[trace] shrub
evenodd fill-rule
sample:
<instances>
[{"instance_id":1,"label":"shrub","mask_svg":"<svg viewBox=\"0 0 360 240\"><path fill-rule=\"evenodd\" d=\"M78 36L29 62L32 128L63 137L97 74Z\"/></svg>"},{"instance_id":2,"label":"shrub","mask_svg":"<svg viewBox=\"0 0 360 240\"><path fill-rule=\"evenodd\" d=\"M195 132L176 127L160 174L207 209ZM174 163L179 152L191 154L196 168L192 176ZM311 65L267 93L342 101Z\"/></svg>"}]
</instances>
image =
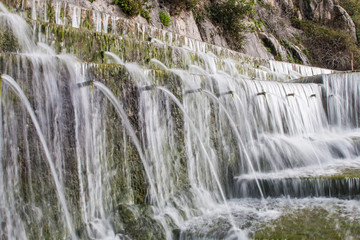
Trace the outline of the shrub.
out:
<instances>
[{"instance_id":1,"label":"shrub","mask_svg":"<svg viewBox=\"0 0 360 240\"><path fill-rule=\"evenodd\" d=\"M160 11L162 12L159 12L159 15L161 23L166 27L169 27L171 24L172 20L168 14L164 11Z\"/></svg>"},{"instance_id":2,"label":"shrub","mask_svg":"<svg viewBox=\"0 0 360 240\"><path fill-rule=\"evenodd\" d=\"M146 22L151 22L151 19L150 12L145 10L142 10L140 14L141 16L142 17L146 19L148 21Z\"/></svg>"},{"instance_id":3,"label":"shrub","mask_svg":"<svg viewBox=\"0 0 360 240\"><path fill-rule=\"evenodd\" d=\"M145 4L149 1L147 0L114 0L114 4L119 6L121 10L125 13L130 16L138 16L139 14L149 22L151 22L151 19L150 14L152 10L153 6L151 5L147 5ZM89 0L92 1L96 1L94 0Z\"/></svg>"},{"instance_id":4,"label":"shrub","mask_svg":"<svg viewBox=\"0 0 360 240\"><path fill-rule=\"evenodd\" d=\"M207 8L208 13L210 18L213 22L221 27L224 33L229 46L236 50L241 50L243 41L245 38L244 33L248 28L243 21L246 16L251 16L254 11L254 5L253 1L241 0L229 0L225 2L215 2L210 4Z\"/></svg>"},{"instance_id":5,"label":"shrub","mask_svg":"<svg viewBox=\"0 0 360 240\"><path fill-rule=\"evenodd\" d=\"M131 16L136 16L140 14L140 13L143 9L143 5L141 0L115 0L114 3L114 4L118 5L123 12Z\"/></svg>"},{"instance_id":6,"label":"shrub","mask_svg":"<svg viewBox=\"0 0 360 240\"><path fill-rule=\"evenodd\" d=\"M326 26L317 24L313 22L306 20L293 19L292 22L293 26L304 31L305 35L302 40L308 51L310 58L314 64L328 68L340 70L346 70L351 68L351 54L354 54L354 64L356 67L360 66L360 53L359 49L349 34L340 30L336 30Z\"/></svg>"}]
</instances>

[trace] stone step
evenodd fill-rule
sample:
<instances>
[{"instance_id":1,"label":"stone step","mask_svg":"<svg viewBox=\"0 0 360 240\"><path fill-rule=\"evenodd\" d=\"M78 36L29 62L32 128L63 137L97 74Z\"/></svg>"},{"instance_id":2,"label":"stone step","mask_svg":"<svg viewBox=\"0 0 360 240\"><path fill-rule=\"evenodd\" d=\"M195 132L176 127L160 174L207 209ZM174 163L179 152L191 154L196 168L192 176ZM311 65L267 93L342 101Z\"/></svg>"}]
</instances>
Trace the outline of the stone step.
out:
<instances>
[{"instance_id":1,"label":"stone step","mask_svg":"<svg viewBox=\"0 0 360 240\"><path fill-rule=\"evenodd\" d=\"M43 60L39 63L40 65L45 64L54 60L59 64L59 69L64 62L65 64L66 58L62 59L62 55L48 56L48 58L44 60L44 56L18 53L0 53L0 74L6 74L19 78L25 77L24 74L32 75L31 68L32 61L36 61L37 58ZM123 81L133 81L129 74L128 70L124 66L116 64L97 63L89 62L78 62L80 67L85 75L88 81L101 81L105 83L108 81L111 82L117 82L121 85ZM163 70L153 69L145 69L147 76L155 82L152 83L167 87L171 84L176 84L181 91L181 83L178 81L176 76L169 72ZM137 84L134 81L133 84Z\"/></svg>"},{"instance_id":2,"label":"stone step","mask_svg":"<svg viewBox=\"0 0 360 240\"><path fill-rule=\"evenodd\" d=\"M264 197L279 197L284 196L294 198L319 197L333 197L347 199L360 198L360 168L350 168L352 167L339 170L333 174L313 175L293 177L286 177L284 173L270 173L259 175L257 180L254 178L247 175L249 177L241 177L235 179L233 197L237 198L246 197L262 197L257 185L259 184L264 195ZM318 167L314 167L315 170Z\"/></svg>"},{"instance_id":3,"label":"stone step","mask_svg":"<svg viewBox=\"0 0 360 240\"><path fill-rule=\"evenodd\" d=\"M204 214L189 220L180 229L176 231L178 238L183 239L265 239L359 239L360 235L360 229L359 200L347 200L332 198L310 198L300 199L278 198L270 198L263 200L251 198L230 200L226 206L217 206L214 211L204 213ZM234 230L234 225L239 229L243 230L236 233Z\"/></svg>"},{"instance_id":4,"label":"stone step","mask_svg":"<svg viewBox=\"0 0 360 240\"><path fill-rule=\"evenodd\" d=\"M5 0L4 3L14 8L26 18L54 24L82 29L90 30L101 33L109 33L142 41L151 41L177 47L184 46L193 51L200 52L211 52L220 57L227 58L240 59L247 62L256 62L265 60L254 58L232 50L204 42L168 31L151 26L147 24L140 24L124 18L71 4L64 1L50 1L40 0L35 2L35 9L31 1Z\"/></svg>"},{"instance_id":5,"label":"stone step","mask_svg":"<svg viewBox=\"0 0 360 240\"><path fill-rule=\"evenodd\" d=\"M347 71L343 72L333 72L330 76L326 74L321 74L313 76L309 76L294 80L291 82L298 83L310 83L323 84L324 82L324 78L330 77L337 78L335 77L352 78L359 78L360 74L360 72L356 71Z\"/></svg>"},{"instance_id":6,"label":"stone step","mask_svg":"<svg viewBox=\"0 0 360 240\"><path fill-rule=\"evenodd\" d=\"M104 55L105 50L111 52L118 56L125 62L136 62L148 68L157 66L150 66L149 59L156 59L163 63L169 68L176 68L187 69L191 65L199 66L204 69L209 69L213 63L220 70L225 72L230 70L227 68L228 61L211 54L206 54L179 47L173 47L168 45L146 41L138 40L126 37L122 37L109 33L96 32L86 29L79 29L68 26L64 26L38 21L28 20L33 30L35 41L45 43L53 47L56 53L68 53L73 55L85 62L104 63L111 62L111 58ZM277 64L283 64L279 62L268 62L268 67L257 65L253 62L248 63L244 61L237 60L233 60L232 63L240 74L251 78L263 80L283 80L291 77L291 73L275 73L270 69L276 69ZM5 31L1 31L0 36L0 46L1 52L20 52L21 50L9 33ZM299 72L296 74L313 74L304 70L305 66L293 66L293 72Z\"/></svg>"},{"instance_id":7,"label":"stone step","mask_svg":"<svg viewBox=\"0 0 360 240\"><path fill-rule=\"evenodd\" d=\"M113 34L96 32L85 29L78 29L71 27L37 21L29 20L29 23L32 27L35 39L35 42L40 42L45 43L53 47L56 53L67 53L75 56L85 62L103 63L110 62L114 62L111 57L104 55L104 51L112 52L125 62L136 62L145 67L157 67L149 62L152 59L157 59L169 68L177 68L186 69L191 65L199 66L204 69L209 68L209 64L214 63L218 69L224 69L226 64L224 60L213 55L208 55L179 47L173 47L163 44L146 41L138 40L126 37L120 37ZM242 61L233 61L233 62L240 74L246 75L250 78L262 78L273 79L277 76L266 72L252 65ZM22 52L18 45L9 32L0 31L0 52ZM210 63L205 60L210 57Z\"/></svg>"},{"instance_id":8,"label":"stone step","mask_svg":"<svg viewBox=\"0 0 360 240\"><path fill-rule=\"evenodd\" d=\"M316 199L305 199L303 200L291 202L291 205L286 208L281 210L281 215L273 219L269 219L257 225L250 235L250 239L359 239L360 235L359 200Z\"/></svg>"},{"instance_id":9,"label":"stone step","mask_svg":"<svg viewBox=\"0 0 360 240\"><path fill-rule=\"evenodd\" d=\"M111 39L135 39L139 42L156 43L156 46L166 49L165 45L169 48L177 48L182 47L180 51L191 51L191 55L210 52L217 57L222 59L229 58L233 60L238 64L237 68L241 70L244 68L256 68L251 76L257 78L261 77L276 80L280 80L297 78L301 76L309 76L322 73L329 73L330 70L296 64L259 59L248 56L241 53L193 39L145 24L134 23L130 20L89 9L81 7L68 3L60 1L49 2L41 0L36 3L33 9L31 1L7 0L4 2L17 9L24 17L42 22L45 27L54 24L58 26L69 27L77 29L87 30L87 32L96 32L98 37L100 33L112 35ZM273 71L277 71L276 76L268 73ZM140 57L133 61L148 59ZM175 64L167 67L182 67ZM109 50L119 46L108 46ZM138 52L142 52L143 48L140 47ZM105 41L102 45L110 43ZM86 62L90 59L82 59ZM172 62L171 58L166 61ZM89 55L94 52L90 50ZM240 71L241 75L245 72ZM54 26L52 28L60 28ZM124 45L121 47L128 47Z\"/></svg>"}]
</instances>

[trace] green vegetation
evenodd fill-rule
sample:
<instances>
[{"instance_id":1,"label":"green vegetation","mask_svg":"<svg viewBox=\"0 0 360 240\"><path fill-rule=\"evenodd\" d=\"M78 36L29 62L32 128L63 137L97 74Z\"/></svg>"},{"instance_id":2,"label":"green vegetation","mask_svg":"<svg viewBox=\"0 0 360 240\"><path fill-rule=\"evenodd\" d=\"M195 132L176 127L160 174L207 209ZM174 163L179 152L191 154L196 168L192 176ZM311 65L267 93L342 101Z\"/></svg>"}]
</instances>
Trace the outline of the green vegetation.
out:
<instances>
[{"instance_id":1,"label":"green vegetation","mask_svg":"<svg viewBox=\"0 0 360 240\"><path fill-rule=\"evenodd\" d=\"M146 9L142 9L141 14L140 12L140 16L141 16L146 19L149 24L151 22L151 18L150 14L152 10L152 8L155 6L151 5L150 6L146 6Z\"/></svg>"},{"instance_id":2,"label":"green vegetation","mask_svg":"<svg viewBox=\"0 0 360 240\"><path fill-rule=\"evenodd\" d=\"M153 215L154 215L151 207L147 205L132 205L120 204L116 210L114 215L115 223L115 229L120 232L125 230L126 234L132 239L143 239L145 240L166 239L165 230L159 222L154 219Z\"/></svg>"},{"instance_id":3,"label":"green vegetation","mask_svg":"<svg viewBox=\"0 0 360 240\"><path fill-rule=\"evenodd\" d=\"M214 2L210 4L207 8L208 13L211 20L216 24L221 27L224 33L226 39L230 47L235 50L239 50L242 48L242 44L245 38L244 32L249 29L244 23L243 21L247 16L251 16L254 12L254 5L253 1L239 0L229 0L225 2Z\"/></svg>"},{"instance_id":4,"label":"green vegetation","mask_svg":"<svg viewBox=\"0 0 360 240\"><path fill-rule=\"evenodd\" d=\"M252 237L255 239L346 239L344 238L353 239L358 239L360 236L360 224L356 221L350 221L347 217L342 214L343 212L341 208L337 209L333 209L330 211L321 207L309 207L311 208L300 209L294 212L287 213L276 219L263 225Z\"/></svg>"},{"instance_id":5,"label":"green vegetation","mask_svg":"<svg viewBox=\"0 0 360 240\"><path fill-rule=\"evenodd\" d=\"M343 70L351 69L351 54L354 54L354 67L360 67L360 50L349 34L341 30L335 29L306 20L292 19L293 26L304 31L305 36L303 36L301 40L307 49L309 53L310 60L316 65L332 69Z\"/></svg>"},{"instance_id":6,"label":"green vegetation","mask_svg":"<svg viewBox=\"0 0 360 240\"><path fill-rule=\"evenodd\" d=\"M143 17L149 22L151 22L151 19L150 14L153 7L152 5L147 6L146 3L149 1L147 0L143 0L145 1L139 0L114 0L114 4L119 6L121 10L125 13L130 16L138 16L139 14Z\"/></svg>"},{"instance_id":7,"label":"green vegetation","mask_svg":"<svg viewBox=\"0 0 360 240\"><path fill-rule=\"evenodd\" d=\"M303 64L301 57L295 47L289 42L285 40L280 40L280 43L285 47L287 51L287 55L286 56L289 62L292 63Z\"/></svg>"},{"instance_id":8,"label":"green vegetation","mask_svg":"<svg viewBox=\"0 0 360 240\"><path fill-rule=\"evenodd\" d=\"M340 5L344 8L351 17L356 27L356 31L358 43L360 44L360 2L357 0L339 0Z\"/></svg>"},{"instance_id":9,"label":"green vegetation","mask_svg":"<svg viewBox=\"0 0 360 240\"><path fill-rule=\"evenodd\" d=\"M262 21L261 20L257 21L258 20L253 19L253 23L254 23L256 29L262 32L264 31L264 25Z\"/></svg>"},{"instance_id":10,"label":"green vegetation","mask_svg":"<svg viewBox=\"0 0 360 240\"><path fill-rule=\"evenodd\" d=\"M114 3L115 4L119 6L122 11L130 16L135 16L139 15L143 8L142 4L143 5L141 0L115 0Z\"/></svg>"},{"instance_id":11,"label":"green vegetation","mask_svg":"<svg viewBox=\"0 0 360 240\"><path fill-rule=\"evenodd\" d=\"M332 179L339 179L350 178L357 179L355 178L360 178L360 169L354 168L347 168L343 170L342 169L341 173L337 174L327 177L327 178ZM326 178L325 176L324 178Z\"/></svg>"},{"instance_id":12,"label":"green vegetation","mask_svg":"<svg viewBox=\"0 0 360 240\"><path fill-rule=\"evenodd\" d=\"M168 14L164 11L160 11L162 12L159 12L159 17L161 22L165 27L169 27L171 25L172 21L172 20Z\"/></svg>"}]
</instances>

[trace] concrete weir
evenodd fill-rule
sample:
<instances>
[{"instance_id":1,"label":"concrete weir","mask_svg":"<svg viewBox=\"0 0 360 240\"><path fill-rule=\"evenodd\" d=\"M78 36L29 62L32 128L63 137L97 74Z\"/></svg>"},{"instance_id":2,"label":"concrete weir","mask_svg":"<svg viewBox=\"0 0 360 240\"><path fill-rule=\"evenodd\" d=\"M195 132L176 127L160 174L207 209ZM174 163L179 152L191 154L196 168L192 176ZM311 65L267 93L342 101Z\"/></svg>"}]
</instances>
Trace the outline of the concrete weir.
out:
<instances>
[{"instance_id":1,"label":"concrete weir","mask_svg":"<svg viewBox=\"0 0 360 240\"><path fill-rule=\"evenodd\" d=\"M0 239L271 239L319 239L336 235L340 239L358 239L360 235L359 187L360 167L360 74L340 72L308 66L253 58L237 52L105 13L99 12L62 1L31 1L5 0L0 7Z\"/></svg>"}]
</instances>

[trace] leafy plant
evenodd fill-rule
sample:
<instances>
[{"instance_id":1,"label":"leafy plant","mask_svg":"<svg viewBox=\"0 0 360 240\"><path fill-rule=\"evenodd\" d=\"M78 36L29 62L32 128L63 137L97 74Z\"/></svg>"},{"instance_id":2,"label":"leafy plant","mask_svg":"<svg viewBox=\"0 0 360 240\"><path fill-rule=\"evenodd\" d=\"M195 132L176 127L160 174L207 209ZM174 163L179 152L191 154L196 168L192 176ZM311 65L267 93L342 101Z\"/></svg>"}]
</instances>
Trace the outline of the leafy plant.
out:
<instances>
[{"instance_id":1,"label":"leafy plant","mask_svg":"<svg viewBox=\"0 0 360 240\"><path fill-rule=\"evenodd\" d=\"M153 6L151 5L152 6L147 6L146 9L143 9L140 14L140 16L141 16L146 19L149 24L151 22L151 18L150 14L152 10Z\"/></svg>"},{"instance_id":2,"label":"leafy plant","mask_svg":"<svg viewBox=\"0 0 360 240\"><path fill-rule=\"evenodd\" d=\"M164 11L160 11L162 12L159 12L159 17L161 22L165 27L169 27L171 25L172 21L172 20L168 14Z\"/></svg>"},{"instance_id":3,"label":"leafy plant","mask_svg":"<svg viewBox=\"0 0 360 240\"><path fill-rule=\"evenodd\" d=\"M148 21L146 22L151 22L151 19L150 12L145 10L142 10L140 14L140 16L146 19Z\"/></svg>"},{"instance_id":4,"label":"leafy plant","mask_svg":"<svg viewBox=\"0 0 360 240\"><path fill-rule=\"evenodd\" d=\"M210 4L207 8L210 17L213 22L221 27L224 33L228 43L232 48L236 50L241 50L243 41L245 38L244 33L248 28L243 21L247 16L251 16L254 12L254 5L253 1L241 0L229 0L225 2L215 2Z\"/></svg>"},{"instance_id":5,"label":"leafy plant","mask_svg":"<svg viewBox=\"0 0 360 240\"><path fill-rule=\"evenodd\" d=\"M114 4L118 5L122 11L130 16L136 16L140 14L143 9L143 4L141 0L114 0Z\"/></svg>"},{"instance_id":6,"label":"leafy plant","mask_svg":"<svg viewBox=\"0 0 360 240\"><path fill-rule=\"evenodd\" d=\"M139 14L149 22L151 22L151 18L150 14L154 6L152 5L147 5L145 4L149 1L147 0L114 0L114 4L119 6L121 10L125 13L130 16L138 16ZM92 1L96 1L94 0L89 0Z\"/></svg>"}]
</instances>

